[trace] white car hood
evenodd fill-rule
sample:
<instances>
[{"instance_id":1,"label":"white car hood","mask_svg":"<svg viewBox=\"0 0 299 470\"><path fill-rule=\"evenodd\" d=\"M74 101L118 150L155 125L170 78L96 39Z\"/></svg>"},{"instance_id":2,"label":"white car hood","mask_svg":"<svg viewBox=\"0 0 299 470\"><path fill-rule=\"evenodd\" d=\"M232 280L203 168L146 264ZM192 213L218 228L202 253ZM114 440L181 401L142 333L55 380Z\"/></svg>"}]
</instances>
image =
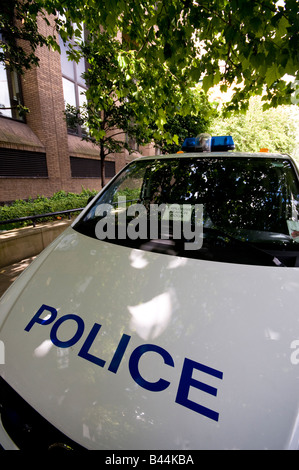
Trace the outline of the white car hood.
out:
<instances>
[{"instance_id":1,"label":"white car hood","mask_svg":"<svg viewBox=\"0 0 299 470\"><path fill-rule=\"evenodd\" d=\"M0 367L2 377L30 404L56 427L75 441L89 449L267 449L298 448L299 370L296 352L299 324L297 301L299 289L299 269L293 268L250 266L188 259L126 248L86 237L69 228L26 270L2 298L0 306L0 338L5 347L5 364ZM43 305L49 315L44 324L32 319Z\"/></svg>"}]
</instances>

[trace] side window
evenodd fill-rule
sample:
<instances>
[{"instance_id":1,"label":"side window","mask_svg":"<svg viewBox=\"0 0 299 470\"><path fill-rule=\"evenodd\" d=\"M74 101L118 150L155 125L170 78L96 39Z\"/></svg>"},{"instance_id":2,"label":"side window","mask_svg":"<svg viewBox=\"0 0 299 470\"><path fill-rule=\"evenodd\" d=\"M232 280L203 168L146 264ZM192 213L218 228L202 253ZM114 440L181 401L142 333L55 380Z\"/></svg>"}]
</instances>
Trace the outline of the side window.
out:
<instances>
[{"instance_id":1,"label":"side window","mask_svg":"<svg viewBox=\"0 0 299 470\"><path fill-rule=\"evenodd\" d=\"M71 112L80 109L86 101L85 94L87 87L84 79L82 75L86 69L85 61L82 57L78 63L74 61L69 60L67 52L70 43L66 43L59 37L59 42L61 50L61 62L63 86L64 97L65 105L67 109L67 115L68 129L69 133L75 134L81 136L84 131L80 126L72 126ZM84 28L82 33L84 36Z\"/></svg>"},{"instance_id":2,"label":"side window","mask_svg":"<svg viewBox=\"0 0 299 470\"><path fill-rule=\"evenodd\" d=\"M24 116L20 112L19 105L23 105L20 80L18 74L12 69L11 69L7 63L0 62L0 116L4 116L10 118L22 121L24 121ZM0 39L4 40L3 39L0 32Z\"/></svg>"}]
</instances>

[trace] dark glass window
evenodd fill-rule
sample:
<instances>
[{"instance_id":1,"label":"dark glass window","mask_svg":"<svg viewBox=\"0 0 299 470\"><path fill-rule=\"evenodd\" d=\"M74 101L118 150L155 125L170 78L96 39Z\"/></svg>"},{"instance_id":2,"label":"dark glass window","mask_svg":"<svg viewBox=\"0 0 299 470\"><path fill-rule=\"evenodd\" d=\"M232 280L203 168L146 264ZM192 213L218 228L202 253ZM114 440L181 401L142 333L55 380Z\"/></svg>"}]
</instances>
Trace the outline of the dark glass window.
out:
<instances>
[{"instance_id":1,"label":"dark glass window","mask_svg":"<svg viewBox=\"0 0 299 470\"><path fill-rule=\"evenodd\" d=\"M71 171L72 177L77 178L101 178L101 164L100 160L84 158L76 157L70 157ZM109 161L105 161L105 175L108 179L115 175L115 162Z\"/></svg>"},{"instance_id":2,"label":"dark glass window","mask_svg":"<svg viewBox=\"0 0 299 470\"><path fill-rule=\"evenodd\" d=\"M63 89L65 105L68 105L76 109L81 108L86 100L85 95L87 88L85 81L82 75L86 71L85 61L82 57L78 63L70 60L69 61L67 51L69 47L69 43L64 43L60 37L59 39L59 43L61 50L61 63L62 73ZM69 125L68 129L69 133L82 136L82 130L80 126L70 127Z\"/></svg>"},{"instance_id":3,"label":"dark glass window","mask_svg":"<svg viewBox=\"0 0 299 470\"><path fill-rule=\"evenodd\" d=\"M136 248L192 258L235 263L277 266L299 266L299 192L298 177L291 160L283 157L211 156L174 158L170 156L157 159L141 159L129 164L112 183L108 185L86 214L77 222L75 229L88 236L109 242ZM183 238L197 232L201 240L196 246L190 248L190 239ZM152 231L152 227L158 227L159 231ZM107 224L107 237L104 229ZM177 226L181 223L181 231ZM167 234L164 229L167 224Z\"/></svg>"},{"instance_id":4,"label":"dark glass window","mask_svg":"<svg viewBox=\"0 0 299 470\"><path fill-rule=\"evenodd\" d=\"M13 178L31 178L35 177L42 178L47 178L48 174L46 158L46 154L42 152L34 152L12 149L0 148L0 177Z\"/></svg>"},{"instance_id":5,"label":"dark glass window","mask_svg":"<svg viewBox=\"0 0 299 470\"><path fill-rule=\"evenodd\" d=\"M13 70L6 64L0 62L0 116L2 116L18 120L24 121L24 116L19 112L18 105L23 105L20 80L18 74Z\"/></svg>"}]
</instances>

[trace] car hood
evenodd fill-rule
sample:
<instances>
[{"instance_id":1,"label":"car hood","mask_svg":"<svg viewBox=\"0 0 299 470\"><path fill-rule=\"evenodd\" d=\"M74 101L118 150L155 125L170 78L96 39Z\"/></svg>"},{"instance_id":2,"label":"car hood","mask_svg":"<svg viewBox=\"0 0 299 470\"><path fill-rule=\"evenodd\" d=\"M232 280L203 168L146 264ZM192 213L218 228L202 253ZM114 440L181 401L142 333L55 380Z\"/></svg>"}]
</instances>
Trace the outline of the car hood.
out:
<instances>
[{"instance_id":1,"label":"car hood","mask_svg":"<svg viewBox=\"0 0 299 470\"><path fill-rule=\"evenodd\" d=\"M88 449L145 449L298 448L299 368L296 351L299 346L299 322L296 304L299 288L299 269L240 265L189 259L131 249L89 238L69 228L31 264L1 299L0 338L5 347L5 364L0 367L2 377L32 406L57 428Z\"/></svg>"}]
</instances>

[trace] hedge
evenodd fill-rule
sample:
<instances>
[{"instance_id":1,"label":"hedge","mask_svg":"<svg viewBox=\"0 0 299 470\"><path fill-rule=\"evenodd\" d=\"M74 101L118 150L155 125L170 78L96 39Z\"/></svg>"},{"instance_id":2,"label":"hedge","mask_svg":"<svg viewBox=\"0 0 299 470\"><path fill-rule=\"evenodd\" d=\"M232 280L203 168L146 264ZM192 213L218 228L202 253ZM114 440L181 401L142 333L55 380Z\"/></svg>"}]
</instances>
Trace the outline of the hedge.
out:
<instances>
[{"instance_id":1,"label":"hedge","mask_svg":"<svg viewBox=\"0 0 299 470\"><path fill-rule=\"evenodd\" d=\"M37 198L26 200L17 200L10 204L6 205L0 207L0 221L2 221L24 217L32 215L39 215L47 213L58 212L73 209L85 207L89 198L96 195L97 191L82 188L82 192L79 194L68 192L61 190L55 193L52 197L38 196ZM29 220L16 223L0 225L0 231L32 225L32 221ZM38 220L41 222L51 219L51 217ZM63 215L53 218L59 218L68 217L68 215Z\"/></svg>"}]
</instances>

